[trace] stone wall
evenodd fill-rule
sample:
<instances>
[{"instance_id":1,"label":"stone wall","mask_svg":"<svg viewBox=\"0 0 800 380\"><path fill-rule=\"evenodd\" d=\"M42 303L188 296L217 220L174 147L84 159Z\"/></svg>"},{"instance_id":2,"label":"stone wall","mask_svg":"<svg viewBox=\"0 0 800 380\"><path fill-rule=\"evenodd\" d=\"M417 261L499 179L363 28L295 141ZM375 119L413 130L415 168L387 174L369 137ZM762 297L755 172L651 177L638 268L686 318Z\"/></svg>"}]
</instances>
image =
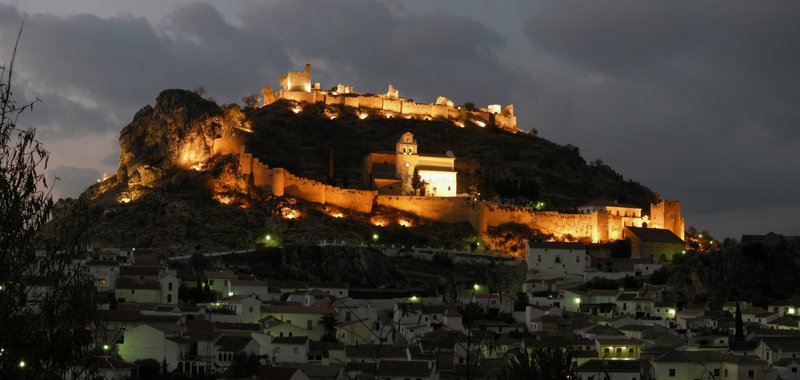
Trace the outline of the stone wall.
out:
<instances>
[{"instance_id":1,"label":"stone wall","mask_svg":"<svg viewBox=\"0 0 800 380\"><path fill-rule=\"evenodd\" d=\"M461 222L470 222L472 210L472 203L468 198L462 197L428 197L398 196L378 195L376 201L377 205L396 209L416 215L425 218L438 221L454 223Z\"/></svg>"},{"instance_id":2,"label":"stone wall","mask_svg":"<svg viewBox=\"0 0 800 380\"><path fill-rule=\"evenodd\" d=\"M560 239L585 239L595 242L623 239L623 217L602 212L587 214L570 214L554 212L539 212L532 208L496 204L491 202L473 201L465 197L425 197L380 195L374 190L359 190L339 188L294 175L281 168L270 168L245 151L241 137L225 137L214 141L213 150L215 154L235 154L238 158L242 175L249 176L253 185L264 191L280 196L286 195L321 204L331 204L344 209L370 214L374 205L392 208L431 220L451 223L468 222L480 233L486 233L489 227L510 223L522 224ZM651 206L651 227L669 229L683 239L684 220L680 216L680 201L662 201Z\"/></svg>"}]
</instances>

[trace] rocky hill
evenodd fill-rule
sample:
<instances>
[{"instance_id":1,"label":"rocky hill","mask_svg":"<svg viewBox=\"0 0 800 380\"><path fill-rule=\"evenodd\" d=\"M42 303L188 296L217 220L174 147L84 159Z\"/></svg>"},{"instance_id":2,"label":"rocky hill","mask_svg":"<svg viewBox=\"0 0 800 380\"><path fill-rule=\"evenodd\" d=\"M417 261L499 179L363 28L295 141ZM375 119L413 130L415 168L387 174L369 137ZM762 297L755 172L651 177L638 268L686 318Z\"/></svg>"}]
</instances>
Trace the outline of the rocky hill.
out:
<instances>
[{"instance_id":1,"label":"rocky hill","mask_svg":"<svg viewBox=\"0 0 800 380\"><path fill-rule=\"evenodd\" d=\"M462 128L445 121L388 119L373 115L363 120L350 109L337 109L336 119L326 116L331 110L322 105L300 105L281 100L268 106L242 110L236 105L221 106L185 90L164 90L153 105L142 108L120 134L120 165L116 174L92 186L76 200L62 200L46 234L67 223L88 229L95 246L135 247L163 252L167 254L242 248L265 243L264 237L270 233L283 243L315 243L322 239L375 243L373 235L380 232L380 243L475 249L476 234L467 223L441 223L403 214L393 209L377 208L371 215L348 213L347 218L331 217L342 211L296 199L268 196L249 187L247 179L238 174L237 160L213 155L213 139L235 135L243 136L247 151L271 167L282 167L297 176L328 183L330 159L332 154L336 186L361 189L361 160L370 152L392 150L399 135L410 130L419 143L421 153L443 153L449 150L455 154L460 194L467 192L470 185L476 184L483 197L523 203L544 201L548 208L567 212L585 201L606 197L647 208L654 196L650 190L617 174L607 166L588 165L575 147L561 146L533 135L469 126ZM375 231L374 218L387 216L407 219L412 227L392 226ZM242 195L239 203L221 204L212 198L221 189ZM289 205L303 216L302 220L288 220L281 212Z\"/></svg>"}]
</instances>

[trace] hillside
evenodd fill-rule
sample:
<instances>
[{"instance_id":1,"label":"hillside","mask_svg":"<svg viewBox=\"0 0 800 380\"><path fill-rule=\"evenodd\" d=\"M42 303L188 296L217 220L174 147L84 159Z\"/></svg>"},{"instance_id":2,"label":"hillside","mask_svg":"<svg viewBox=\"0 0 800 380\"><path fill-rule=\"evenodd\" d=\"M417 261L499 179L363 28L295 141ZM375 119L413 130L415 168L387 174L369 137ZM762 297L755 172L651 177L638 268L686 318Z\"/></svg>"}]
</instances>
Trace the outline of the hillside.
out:
<instances>
[{"instance_id":1,"label":"hillside","mask_svg":"<svg viewBox=\"0 0 800 380\"><path fill-rule=\"evenodd\" d=\"M248 137L248 150L271 166L285 168L294 174L323 182L327 182L330 153L332 149L337 184L355 188L361 186L362 160L370 152L394 150L397 139L405 132L413 133L420 146L420 154L442 154L451 150L455 155L458 174L458 193L467 193L469 184L478 184L482 195L489 199L493 193L504 199L520 198L519 202L544 200L553 209L567 211L585 202L599 198L609 198L647 208L653 200L653 192L636 182L628 181L609 167L588 165L575 147L557 145L545 139L525 133L516 134L469 125L462 129L451 122L393 118L389 120L378 115L362 120L346 109L334 121L324 116L325 108L320 105L306 106L298 115L290 111L294 106L285 100L246 113L253 124L254 133Z\"/></svg>"},{"instance_id":2,"label":"hillside","mask_svg":"<svg viewBox=\"0 0 800 380\"><path fill-rule=\"evenodd\" d=\"M236 105L220 106L193 93L180 90L164 90L153 105L142 108L120 135L121 157L117 174L90 187L78 200L62 200L46 233L54 233L59 226L80 224L89 230L90 238L98 247L139 247L169 254L233 249L256 246L268 232L279 235L283 243L311 244L332 239L372 243L372 235L380 231L380 243L473 249L479 239L508 254L519 253L521 238L536 232L524 226L495 227L487 236L479 237L469 224L433 221L384 207L374 207L370 214L349 212L289 197L275 197L253 188L235 159L213 155L213 140L227 136L242 136L248 152L270 167L282 167L294 175L327 183L331 151L337 187L360 188L362 158L370 152L392 150L399 135L410 130L419 143L421 153L455 152L459 193L465 193L470 184L477 184L483 198L498 197L521 204L543 201L552 209L568 211L582 203L604 196L645 208L654 199L651 191L635 182L627 181L606 166L588 166L575 148L561 146L525 133L516 134L468 125L464 129L443 121L387 119L375 114L362 120L348 108L336 109L336 120L324 115L332 110L319 105L305 105L299 114L291 110L299 105L282 100L261 108L242 110ZM376 230L375 218L407 222L408 227L392 224ZM224 192L238 197L233 204L220 204L214 196ZM287 220L285 212L289 208L303 216L295 220Z\"/></svg>"}]
</instances>

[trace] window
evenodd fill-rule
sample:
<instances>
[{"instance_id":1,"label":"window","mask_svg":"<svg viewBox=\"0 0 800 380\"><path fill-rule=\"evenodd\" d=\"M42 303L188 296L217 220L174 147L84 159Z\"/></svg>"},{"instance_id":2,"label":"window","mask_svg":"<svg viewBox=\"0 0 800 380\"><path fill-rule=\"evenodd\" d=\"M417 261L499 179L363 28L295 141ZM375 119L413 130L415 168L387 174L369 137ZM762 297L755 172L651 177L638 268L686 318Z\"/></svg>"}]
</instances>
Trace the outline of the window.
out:
<instances>
[{"instance_id":1,"label":"window","mask_svg":"<svg viewBox=\"0 0 800 380\"><path fill-rule=\"evenodd\" d=\"M541 255L537 255L537 261L539 262L543 261L541 259Z\"/></svg>"},{"instance_id":2,"label":"window","mask_svg":"<svg viewBox=\"0 0 800 380\"><path fill-rule=\"evenodd\" d=\"M131 294L135 294L135 289L131 289Z\"/></svg>"},{"instance_id":3,"label":"window","mask_svg":"<svg viewBox=\"0 0 800 380\"><path fill-rule=\"evenodd\" d=\"M629 353L633 353L635 352L635 348L634 347L630 347L628 350Z\"/></svg>"},{"instance_id":4,"label":"window","mask_svg":"<svg viewBox=\"0 0 800 380\"><path fill-rule=\"evenodd\" d=\"M577 256L576 257L576 263L580 263L580 255L579 255Z\"/></svg>"},{"instance_id":5,"label":"window","mask_svg":"<svg viewBox=\"0 0 800 380\"><path fill-rule=\"evenodd\" d=\"M792 367L791 370L792 373L796 373L798 372L798 368L796 367Z\"/></svg>"},{"instance_id":6,"label":"window","mask_svg":"<svg viewBox=\"0 0 800 380\"><path fill-rule=\"evenodd\" d=\"M278 353L280 353L280 347L275 347L274 352L275 350L276 355Z\"/></svg>"},{"instance_id":7,"label":"window","mask_svg":"<svg viewBox=\"0 0 800 380\"><path fill-rule=\"evenodd\" d=\"M252 306L248 308L249 313L250 312L253 312L254 310L254 309Z\"/></svg>"},{"instance_id":8,"label":"window","mask_svg":"<svg viewBox=\"0 0 800 380\"><path fill-rule=\"evenodd\" d=\"M713 372L715 377L719 377L720 375L720 370L719 368L715 368Z\"/></svg>"},{"instance_id":9,"label":"window","mask_svg":"<svg viewBox=\"0 0 800 380\"><path fill-rule=\"evenodd\" d=\"M728 377L728 369L724 369L724 377Z\"/></svg>"},{"instance_id":10,"label":"window","mask_svg":"<svg viewBox=\"0 0 800 380\"><path fill-rule=\"evenodd\" d=\"M174 283L170 282L168 284L168 291L172 291L173 289L173 284Z\"/></svg>"},{"instance_id":11,"label":"window","mask_svg":"<svg viewBox=\"0 0 800 380\"><path fill-rule=\"evenodd\" d=\"M610 351L611 350L607 347L605 348L604 349L604 353L609 353Z\"/></svg>"},{"instance_id":12,"label":"window","mask_svg":"<svg viewBox=\"0 0 800 380\"><path fill-rule=\"evenodd\" d=\"M173 295L169 294L167 296L167 303L171 303L172 301L172 296Z\"/></svg>"},{"instance_id":13,"label":"window","mask_svg":"<svg viewBox=\"0 0 800 380\"><path fill-rule=\"evenodd\" d=\"M307 330L312 330L313 328L313 324L312 320L308 320L307 323Z\"/></svg>"},{"instance_id":14,"label":"window","mask_svg":"<svg viewBox=\"0 0 800 380\"><path fill-rule=\"evenodd\" d=\"M627 303L623 303L623 308L621 309L626 310L627 310Z\"/></svg>"},{"instance_id":15,"label":"window","mask_svg":"<svg viewBox=\"0 0 800 380\"><path fill-rule=\"evenodd\" d=\"M299 353L299 349L298 347L294 347L293 350L293 354L297 354Z\"/></svg>"},{"instance_id":16,"label":"window","mask_svg":"<svg viewBox=\"0 0 800 380\"><path fill-rule=\"evenodd\" d=\"M554 261L556 263L561 263L561 261L560 256L556 255Z\"/></svg>"},{"instance_id":17,"label":"window","mask_svg":"<svg viewBox=\"0 0 800 380\"><path fill-rule=\"evenodd\" d=\"M675 377L676 375L676 370L674 368L670 368L669 371L669 377Z\"/></svg>"},{"instance_id":18,"label":"window","mask_svg":"<svg viewBox=\"0 0 800 380\"><path fill-rule=\"evenodd\" d=\"M622 348L616 348L616 353L622 353Z\"/></svg>"},{"instance_id":19,"label":"window","mask_svg":"<svg viewBox=\"0 0 800 380\"><path fill-rule=\"evenodd\" d=\"M752 370L748 370L748 378L754 378L754 370L750 369Z\"/></svg>"}]
</instances>

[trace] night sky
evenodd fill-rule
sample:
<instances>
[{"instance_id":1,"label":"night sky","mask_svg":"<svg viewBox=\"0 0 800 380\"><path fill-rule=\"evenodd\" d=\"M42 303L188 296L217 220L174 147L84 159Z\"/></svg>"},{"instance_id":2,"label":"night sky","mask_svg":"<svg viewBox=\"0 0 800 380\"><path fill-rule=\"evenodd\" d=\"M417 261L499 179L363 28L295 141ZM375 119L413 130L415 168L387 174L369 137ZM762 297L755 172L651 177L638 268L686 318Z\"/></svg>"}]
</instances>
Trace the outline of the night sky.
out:
<instances>
[{"instance_id":1,"label":"night sky","mask_svg":"<svg viewBox=\"0 0 800 380\"><path fill-rule=\"evenodd\" d=\"M0 2L0 58L7 62L21 19L25 24L15 69L15 95L19 101L39 98L44 102L20 120L23 126L33 126L52 154L49 175L59 177L57 196L76 196L105 172L114 173L119 156L117 137L139 108L152 103L162 89L208 87L208 95L222 102L235 102L269 84L277 88L279 74L313 64L313 80L328 89L339 82L353 84L356 91L382 93L391 82L402 96L429 103L442 94L458 104L471 101L479 105L514 103L521 129L537 128L539 135L557 143L577 145L588 162L599 158L629 179L639 181L668 199L681 199L687 225L709 230L718 238L771 231L800 236L800 8L798 1L574 1L396 0L372 1L278 0L274 1L228 0L215 3L158 0L104 1L20 0Z\"/></svg>"}]
</instances>

